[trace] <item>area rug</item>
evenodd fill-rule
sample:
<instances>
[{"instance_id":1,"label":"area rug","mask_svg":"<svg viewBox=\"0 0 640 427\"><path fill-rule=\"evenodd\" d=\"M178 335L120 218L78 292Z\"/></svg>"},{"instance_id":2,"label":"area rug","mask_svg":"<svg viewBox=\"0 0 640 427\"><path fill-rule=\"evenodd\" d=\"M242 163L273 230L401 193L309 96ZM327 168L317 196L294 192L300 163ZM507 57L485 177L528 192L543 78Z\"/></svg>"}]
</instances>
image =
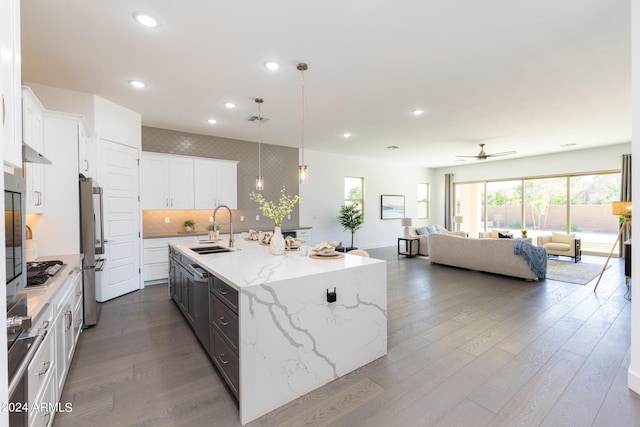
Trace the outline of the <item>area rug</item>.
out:
<instances>
[{"instance_id":1,"label":"area rug","mask_svg":"<svg viewBox=\"0 0 640 427\"><path fill-rule=\"evenodd\" d=\"M581 262L575 263L572 261L562 261L549 259L547 269L547 279L560 281L584 285L588 283L598 276L602 270L603 265Z\"/></svg>"}]
</instances>

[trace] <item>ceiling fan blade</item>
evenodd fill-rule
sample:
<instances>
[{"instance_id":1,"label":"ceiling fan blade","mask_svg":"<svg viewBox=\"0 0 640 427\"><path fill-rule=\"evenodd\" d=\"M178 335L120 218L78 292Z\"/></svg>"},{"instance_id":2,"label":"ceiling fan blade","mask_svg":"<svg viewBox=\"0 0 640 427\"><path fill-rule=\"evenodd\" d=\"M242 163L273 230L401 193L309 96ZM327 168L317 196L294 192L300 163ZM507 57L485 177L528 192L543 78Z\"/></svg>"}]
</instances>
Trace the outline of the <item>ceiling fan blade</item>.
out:
<instances>
[{"instance_id":1,"label":"ceiling fan blade","mask_svg":"<svg viewBox=\"0 0 640 427\"><path fill-rule=\"evenodd\" d=\"M486 157L493 157L509 155L515 154L518 152L514 151L510 151L508 152L504 152L489 154L486 155Z\"/></svg>"}]
</instances>

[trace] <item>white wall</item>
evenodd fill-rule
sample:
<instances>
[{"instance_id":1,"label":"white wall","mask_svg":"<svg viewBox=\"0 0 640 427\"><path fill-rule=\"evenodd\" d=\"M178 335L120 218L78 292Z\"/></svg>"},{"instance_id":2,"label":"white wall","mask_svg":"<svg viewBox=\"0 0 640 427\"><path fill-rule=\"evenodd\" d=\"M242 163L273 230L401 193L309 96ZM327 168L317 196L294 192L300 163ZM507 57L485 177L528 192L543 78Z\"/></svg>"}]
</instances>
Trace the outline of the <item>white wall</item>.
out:
<instances>
[{"instance_id":1,"label":"white wall","mask_svg":"<svg viewBox=\"0 0 640 427\"><path fill-rule=\"evenodd\" d=\"M98 138L115 142L135 148L141 149L141 116L140 114L100 97L94 96L95 126L94 130Z\"/></svg>"},{"instance_id":2,"label":"white wall","mask_svg":"<svg viewBox=\"0 0 640 427\"><path fill-rule=\"evenodd\" d=\"M313 227L311 245L325 241L338 240L349 246L351 235L349 231L343 231L337 220L339 209L344 200L344 177L363 177L365 194L365 222L362 228L355 233L354 245L363 249L383 246L396 245L398 237L402 235L400 220L380 220L380 194L405 195L406 216L414 219L414 225L419 223L415 218L417 206L417 183L431 183L431 172L426 168L366 159L305 150L305 160L309 167L309 183L300 186L300 194L303 198L300 207L300 225Z\"/></svg>"},{"instance_id":3,"label":"white wall","mask_svg":"<svg viewBox=\"0 0 640 427\"><path fill-rule=\"evenodd\" d=\"M462 182L542 176L548 175L616 170L621 169L621 155L631 153L631 143L623 143L590 149L569 151L562 153L507 160L489 161L476 161L472 163L454 167L441 168L434 170L432 193L432 223L444 223L444 174L449 173L454 173L454 182Z\"/></svg>"},{"instance_id":4,"label":"white wall","mask_svg":"<svg viewBox=\"0 0 640 427\"><path fill-rule=\"evenodd\" d=\"M24 82L24 86L30 86L44 107L48 110L77 114L83 116L91 134L94 130L94 98L92 94L74 91L53 87L31 82Z\"/></svg>"},{"instance_id":5,"label":"white wall","mask_svg":"<svg viewBox=\"0 0 640 427\"><path fill-rule=\"evenodd\" d=\"M632 0L631 4L632 52L632 101L633 105L632 112L632 155L636 162L640 160L640 0ZM640 394L640 293L632 298L631 345L631 358L628 373L628 387ZM640 200L640 174L635 166L639 163L634 163L632 181L633 200ZM637 249L632 252L632 271L636 271L636 277L640 271L640 251ZM640 234L636 232L632 238L634 248L640 248Z\"/></svg>"}]
</instances>

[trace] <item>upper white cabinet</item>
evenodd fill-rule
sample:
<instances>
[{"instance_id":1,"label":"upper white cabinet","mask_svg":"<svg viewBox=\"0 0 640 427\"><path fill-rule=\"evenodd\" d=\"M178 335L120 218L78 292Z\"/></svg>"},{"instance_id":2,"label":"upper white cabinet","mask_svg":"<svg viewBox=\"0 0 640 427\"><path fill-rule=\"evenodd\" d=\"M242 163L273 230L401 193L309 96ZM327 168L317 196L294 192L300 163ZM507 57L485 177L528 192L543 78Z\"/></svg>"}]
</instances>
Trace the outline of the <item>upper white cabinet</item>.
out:
<instances>
[{"instance_id":1,"label":"upper white cabinet","mask_svg":"<svg viewBox=\"0 0 640 427\"><path fill-rule=\"evenodd\" d=\"M143 210L192 209L212 209L221 204L226 204L232 209L237 209L237 162L193 157L143 152L142 179L142 206Z\"/></svg>"},{"instance_id":2,"label":"upper white cabinet","mask_svg":"<svg viewBox=\"0 0 640 427\"><path fill-rule=\"evenodd\" d=\"M220 205L226 205L231 209L237 209L237 162L233 161L198 159L194 161L194 167L195 209L212 209Z\"/></svg>"},{"instance_id":3,"label":"upper white cabinet","mask_svg":"<svg viewBox=\"0 0 640 427\"><path fill-rule=\"evenodd\" d=\"M84 122L82 122L79 129L78 152L78 172L87 177L96 177L95 152L95 141L91 136Z\"/></svg>"},{"instance_id":4,"label":"upper white cabinet","mask_svg":"<svg viewBox=\"0 0 640 427\"><path fill-rule=\"evenodd\" d=\"M44 153L43 119L44 107L29 87L22 87L22 133L24 142L35 150L40 153ZM45 165L33 163L24 163L24 172L26 183L26 213L44 213L44 171Z\"/></svg>"},{"instance_id":5,"label":"upper white cabinet","mask_svg":"<svg viewBox=\"0 0 640 427\"><path fill-rule=\"evenodd\" d=\"M18 0L0 0L0 113L1 137L4 153L4 162L15 167L22 167L22 127L21 100L20 19L20 4Z\"/></svg>"},{"instance_id":6,"label":"upper white cabinet","mask_svg":"<svg viewBox=\"0 0 640 427\"><path fill-rule=\"evenodd\" d=\"M182 210L193 209L194 192L193 179L193 159L177 156L168 156L159 154L143 153L142 180L142 208L146 210L171 209Z\"/></svg>"}]
</instances>

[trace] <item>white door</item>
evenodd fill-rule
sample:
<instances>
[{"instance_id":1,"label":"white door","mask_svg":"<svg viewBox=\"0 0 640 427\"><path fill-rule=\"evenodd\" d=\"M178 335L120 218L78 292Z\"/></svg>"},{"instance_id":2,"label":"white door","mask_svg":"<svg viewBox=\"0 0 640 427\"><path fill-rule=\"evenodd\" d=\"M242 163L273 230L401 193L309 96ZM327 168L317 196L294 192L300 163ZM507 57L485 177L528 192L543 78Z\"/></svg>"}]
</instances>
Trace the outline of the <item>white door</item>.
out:
<instances>
[{"instance_id":1,"label":"white door","mask_svg":"<svg viewBox=\"0 0 640 427\"><path fill-rule=\"evenodd\" d=\"M98 142L99 158L99 183L103 188L103 198L105 245L105 262L101 276L100 284L96 287L96 298L100 303L142 288L140 269L140 222L138 150L121 144L102 139Z\"/></svg>"}]
</instances>

